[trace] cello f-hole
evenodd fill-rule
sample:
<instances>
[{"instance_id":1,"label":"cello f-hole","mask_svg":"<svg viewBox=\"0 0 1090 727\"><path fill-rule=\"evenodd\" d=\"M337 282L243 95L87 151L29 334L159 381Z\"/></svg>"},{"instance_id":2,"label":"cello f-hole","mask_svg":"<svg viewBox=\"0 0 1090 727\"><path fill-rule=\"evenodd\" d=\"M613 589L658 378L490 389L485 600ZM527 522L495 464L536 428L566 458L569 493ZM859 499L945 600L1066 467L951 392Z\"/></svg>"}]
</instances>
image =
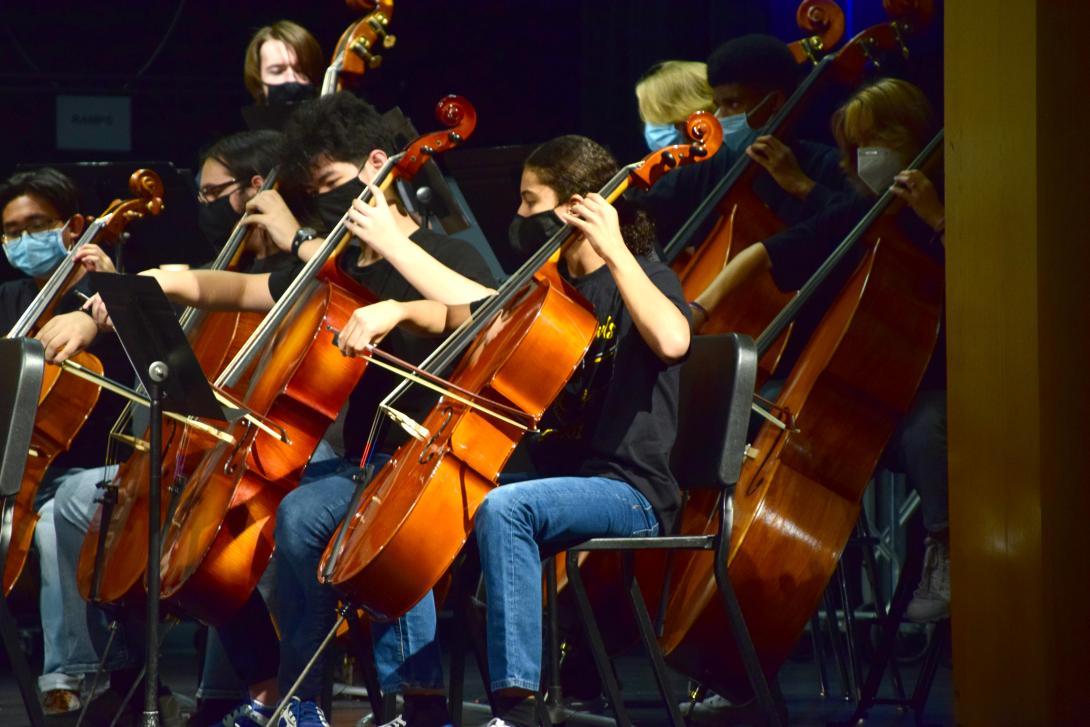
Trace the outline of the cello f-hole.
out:
<instances>
[{"instance_id":1,"label":"cello f-hole","mask_svg":"<svg viewBox=\"0 0 1090 727\"><path fill-rule=\"evenodd\" d=\"M426 464L432 460L435 456L437 451L436 443L450 423L453 413L453 408L448 406L443 410L444 418L442 423L436 431L429 439L422 450L418 460L421 465Z\"/></svg>"}]
</instances>

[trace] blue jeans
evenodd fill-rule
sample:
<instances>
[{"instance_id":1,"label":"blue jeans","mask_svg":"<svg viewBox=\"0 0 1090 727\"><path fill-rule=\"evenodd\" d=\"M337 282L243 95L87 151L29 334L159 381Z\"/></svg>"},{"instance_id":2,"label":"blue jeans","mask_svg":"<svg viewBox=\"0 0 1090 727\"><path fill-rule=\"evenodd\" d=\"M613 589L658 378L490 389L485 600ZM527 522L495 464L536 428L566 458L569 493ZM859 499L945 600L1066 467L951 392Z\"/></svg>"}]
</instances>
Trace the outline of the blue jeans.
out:
<instances>
[{"instance_id":1,"label":"blue jeans","mask_svg":"<svg viewBox=\"0 0 1090 727\"><path fill-rule=\"evenodd\" d=\"M301 485L286 496L278 507L275 535L276 549L273 562L276 569L275 607L281 634L278 680L282 693L289 689L336 620L337 594L332 588L318 583L317 573L320 560L331 537L345 516L356 486L352 476L361 470L344 460L312 461ZM302 683L296 694L302 700L316 700L319 694L326 655L322 656ZM376 468L383 464L376 455Z\"/></svg>"},{"instance_id":2,"label":"blue jeans","mask_svg":"<svg viewBox=\"0 0 1090 727\"><path fill-rule=\"evenodd\" d=\"M475 526L487 596L487 645L491 689L520 688L535 691L539 688L542 652L541 551L554 552L568 544L594 537L632 537L658 534L660 525L654 510L646 498L626 482L604 477L555 477L501 486L488 494L477 511ZM407 646L400 654L417 655L416 674L438 673L438 648L430 648L435 642L434 603L429 595L396 623L375 625L376 644L395 630ZM381 654L376 645L376 664L384 689L401 665L390 657L398 654ZM422 663L434 657L434 664ZM434 684L415 684L429 688Z\"/></svg>"},{"instance_id":3,"label":"blue jeans","mask_svg":"<svg viewBox=\"0 0 1090 727\"><path fill-rule=\"evenodd\" d=\"M56 480L56 494L50 502L48 528L54 532L54 555L51 559L55 572L56 589L46 596L46 554L42 552L43 569L42 618L47 650L44 674L59 672L74 676L95 672L98 666L100 649L104 648L108 635L105 614L99 609L85 602L78 591L77 574L80 550L92 518L98 506L96 501L102 493L97 484L112 478L118 468L114 466L82 470L69 470ZM119 637L113 643L107 667L111 669L133 665L134 661ZM62 645L55 658L47 656L51 638ZM45 523L47 510L43 508L39 532ZM39 539L39 549L44 542Z\"/></svg>"}]
</instances>

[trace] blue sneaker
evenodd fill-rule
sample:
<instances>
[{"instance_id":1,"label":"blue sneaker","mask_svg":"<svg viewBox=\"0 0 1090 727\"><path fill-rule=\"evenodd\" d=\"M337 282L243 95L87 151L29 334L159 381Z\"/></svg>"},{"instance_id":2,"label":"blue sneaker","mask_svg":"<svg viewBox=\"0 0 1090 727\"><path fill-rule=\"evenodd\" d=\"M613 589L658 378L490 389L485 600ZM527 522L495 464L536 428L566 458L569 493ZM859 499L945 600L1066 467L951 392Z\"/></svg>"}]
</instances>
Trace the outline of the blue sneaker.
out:
<instances>
[{"instance_id":1,"label":"blue sneaker","mask_svg":"<svg viewBox=\"0 0 1090 727\"><path fill-rule=\"evenodd\" d=\"M275 706L268 706L251 701L240 706L224 717L222 723L223 727L269 727L269 720L275 710ZM284 720L280 719L281 725L284 725Z\"/></svg>"},{"instance_id":2,"label":"blue sneaker","mask_svg":"<svg viewBox=\"0 0 1090 727\"><path fill-rule=\"evenodd\" d=\"M280 727L330 727L325 715L314 701L301 701L298 697L293 697L282 718Z\"/></svg>"}]
</instances>

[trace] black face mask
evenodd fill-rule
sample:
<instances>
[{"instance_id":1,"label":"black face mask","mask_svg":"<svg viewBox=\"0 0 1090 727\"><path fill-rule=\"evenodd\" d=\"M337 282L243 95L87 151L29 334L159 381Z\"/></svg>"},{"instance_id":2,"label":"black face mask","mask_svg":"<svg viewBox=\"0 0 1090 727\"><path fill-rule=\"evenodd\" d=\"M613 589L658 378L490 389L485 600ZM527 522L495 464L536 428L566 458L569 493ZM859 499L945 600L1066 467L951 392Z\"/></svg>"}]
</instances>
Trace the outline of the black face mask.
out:
<instances>
[{"instance_id":1,"label":"black face mask","mask_svg":"<svg viewBox=\"0 0 1090 727\"><path fill-rule=\"evenodd\" d=\"M321 225L327 230L331 230L340 220L352 205L353 200L363 193L366 185L356 177L337 187L314 197L313 206Z\"/></svg>"},{"instance_id":2,"label":"black face mask","mask_svg":"<svg viewBox=\"0 0 1090 727\"><path fill-rule=\"evenodd\" d=\"M288 105L297 104L315 98L317 94L317 89L314 85L295 82L288 82L280 84L267 86L266 98L268 105Z\"/></svg>"},{"instance_id":3,"label":"black face mask","mask_svg":"<svg viewBox=\"0 0 1090 727\"><path fill-rule=\"evenodd\" d=\"M538 250L542 245L562 228L564 224L552 209L525 217L516 214L509 227L508 236L510 245L515 251L527 256Z\"/></svg>"},{"instance_id":4,"label":"black face mask","mask_svg":"<svg viewBox=\"0 0 1090 727\"><path fill-rule=\"evenodd\" d=\"M198 227L207 240L215 246L221 246L227 239L240 219L242 215L234 210L230 203L230 194L210 203L200 204L198 208Z\"/></svg>"}]
</instances>

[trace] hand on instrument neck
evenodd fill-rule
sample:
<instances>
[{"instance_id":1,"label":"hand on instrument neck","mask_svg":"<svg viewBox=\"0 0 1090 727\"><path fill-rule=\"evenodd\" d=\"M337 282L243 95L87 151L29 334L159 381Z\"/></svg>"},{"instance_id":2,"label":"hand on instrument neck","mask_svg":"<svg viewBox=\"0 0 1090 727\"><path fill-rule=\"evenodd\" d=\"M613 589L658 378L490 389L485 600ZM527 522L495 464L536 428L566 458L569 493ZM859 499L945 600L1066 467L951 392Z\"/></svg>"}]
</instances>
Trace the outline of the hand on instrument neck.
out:
<instances>
[{"instance_id":1,"label":"hand on instrument neck","mask_svg":"<svg viewBox=\"0 0 1090 727\"><path fill-rule=\"evenodd\" d=\"M410 243L409 237L420 228L417 223L396 204L390 205L381 189L369 184L373 204L368 204L358 199L353 202L347 218L347 227L362 243L357 265L362 266L370 264L384 257L388 257L395 248Z\"/></svg>"}]
</instances>

